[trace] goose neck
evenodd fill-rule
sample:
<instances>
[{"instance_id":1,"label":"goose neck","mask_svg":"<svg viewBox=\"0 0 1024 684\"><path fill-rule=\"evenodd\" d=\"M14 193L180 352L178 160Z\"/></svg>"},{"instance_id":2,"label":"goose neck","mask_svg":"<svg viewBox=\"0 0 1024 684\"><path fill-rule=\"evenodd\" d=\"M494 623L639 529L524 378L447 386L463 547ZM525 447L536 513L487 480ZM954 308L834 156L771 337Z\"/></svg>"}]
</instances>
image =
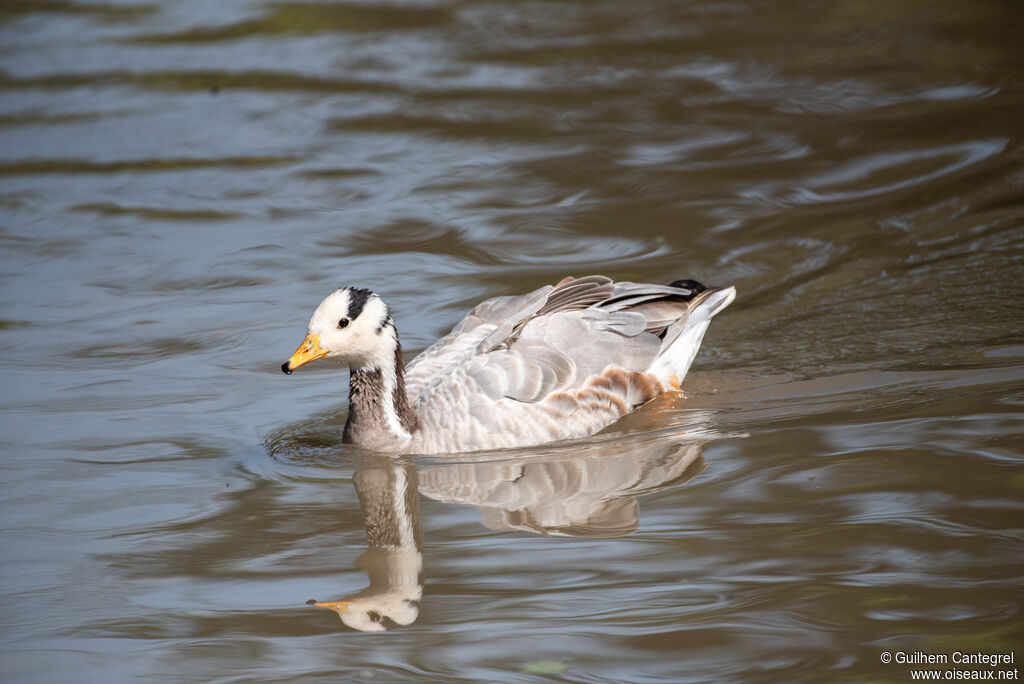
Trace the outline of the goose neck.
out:
<instances>
[{"instance_id":1,"label":"goose neck","mask_svg":"<svg viewBox=\"0 0 1024 684\"><path fill-rule=\"evenodd\" d=\"M393 355L383 355L377 362L350 367L349 414L343 437L344 442L379 450L389 450L399 443L407 441L417 428L417 418L409 404L404 382L404 362L402 358L401 346L394 328L390 326L393 342Z\"/></svg>"}]
</instances>

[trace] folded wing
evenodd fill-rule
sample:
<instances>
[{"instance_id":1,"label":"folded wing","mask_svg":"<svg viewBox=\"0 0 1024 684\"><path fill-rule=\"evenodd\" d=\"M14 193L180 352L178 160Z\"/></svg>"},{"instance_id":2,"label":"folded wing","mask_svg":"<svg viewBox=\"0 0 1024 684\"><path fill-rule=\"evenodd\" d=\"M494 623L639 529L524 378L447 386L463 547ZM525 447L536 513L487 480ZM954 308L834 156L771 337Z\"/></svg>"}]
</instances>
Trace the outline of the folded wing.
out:
<instances>
[{"instance_id":1,"label":"folded wing","mask_svg":"<svg viewBox=\"0 0 1024 684\"><path fill-rule=\"evenodd\" d=\"M522 445L591 435L666 389L660 379L648 371L671 341L664 339L678 321L687 315L694 292L683 288L612 281L602 276L589 276L541 288L521 297L498 297L479 304L449 334L423 352L409 365L405 384L420 420L419 447L426 451L460 451Z\"/></svg>"}]
</instances>

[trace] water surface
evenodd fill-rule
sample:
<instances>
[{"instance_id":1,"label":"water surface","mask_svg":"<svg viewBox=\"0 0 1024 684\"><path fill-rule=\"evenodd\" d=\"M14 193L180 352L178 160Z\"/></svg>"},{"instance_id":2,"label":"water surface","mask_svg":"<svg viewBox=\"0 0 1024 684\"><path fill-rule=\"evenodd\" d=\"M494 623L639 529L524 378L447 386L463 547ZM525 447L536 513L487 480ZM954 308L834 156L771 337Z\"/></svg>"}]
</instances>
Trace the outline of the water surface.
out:
<instances>
[{"instance_id":1,"label":"water surface","mask_svg":"<svg viewBox=\"0 0 1024 684\"><path fill-rule=\"evenodd\" d=\"M469 3L117 2L8 3L0 9L0 338L5 357L0 417L0 672L5 681L750 681L910 681L909 666L880 662L881 652L1013 652L1024 658L1024 337L1024 103L1020 42L1024 14L1016 3L492 2ZM714 321L680 398L663 400L590 441L469 457L381 460L340 444L347 371L325 362L285 378L279 371L320 298L344 283L374 288L392 305L406 351L419 352L479 300L593 272L652 283L685 278L738 287L738 300ZM381 634L362 634L306 600L332 601L364 591L378 572L411 579L400 591L421 592L414 620ZM403 484L407 536L394 554L364 507L393 511L395 481Z\"/></svg>"}]
</instances>

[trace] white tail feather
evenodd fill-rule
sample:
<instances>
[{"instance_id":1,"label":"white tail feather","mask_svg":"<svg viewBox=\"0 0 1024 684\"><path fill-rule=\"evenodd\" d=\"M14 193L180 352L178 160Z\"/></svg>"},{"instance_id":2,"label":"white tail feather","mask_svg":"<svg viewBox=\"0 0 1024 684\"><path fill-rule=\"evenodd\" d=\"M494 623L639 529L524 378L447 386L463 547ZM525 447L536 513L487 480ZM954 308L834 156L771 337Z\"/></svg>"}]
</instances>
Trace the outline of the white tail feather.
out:
<instances>
[{"instance_id":1,"label":"white tail feather","mask_svg":"<svg viewBox=\"0 0 1024 684\"><path fill-rule=\"evenodd\" d=\"M713 292L700 301L687 316L672 326L666 333L665 338L667 343L649 370L666 385L678 387L686 375L699 349L704 335L713 316L730 304L736 296L735 287L728 287ZM682 329L672 330L678 325Z\"/></svg>"}]
</instances>

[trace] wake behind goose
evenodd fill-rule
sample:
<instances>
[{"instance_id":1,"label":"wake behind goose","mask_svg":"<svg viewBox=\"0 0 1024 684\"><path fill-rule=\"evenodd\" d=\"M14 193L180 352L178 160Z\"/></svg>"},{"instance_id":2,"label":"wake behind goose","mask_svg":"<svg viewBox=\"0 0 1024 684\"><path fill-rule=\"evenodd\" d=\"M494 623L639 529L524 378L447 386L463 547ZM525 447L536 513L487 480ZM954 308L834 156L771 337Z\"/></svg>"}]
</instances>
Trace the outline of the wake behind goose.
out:
<instances>
[{"instance_id":1,"label":"wake behind goose","mask_svg":"<svg viewBox=\"0 0 1024 684\"><path fill-rule=\"evenodd\" d=\"M350 367L349 413L342 441L377 451L401 453L451 453L527 446L592 435L665 391L677 391L695 356L712 317L735 299L735 288L708 288L693 280L678 280L667 286L614 281L597 275L576 279L569 277L524 295L495 297L479 304L446 335L404 366L398 334L388 306L370 290L346 287L328 295L313 313L304 341L281 369L286 373L324 356L344 360Z\"/></svg>"}]
</instances>

